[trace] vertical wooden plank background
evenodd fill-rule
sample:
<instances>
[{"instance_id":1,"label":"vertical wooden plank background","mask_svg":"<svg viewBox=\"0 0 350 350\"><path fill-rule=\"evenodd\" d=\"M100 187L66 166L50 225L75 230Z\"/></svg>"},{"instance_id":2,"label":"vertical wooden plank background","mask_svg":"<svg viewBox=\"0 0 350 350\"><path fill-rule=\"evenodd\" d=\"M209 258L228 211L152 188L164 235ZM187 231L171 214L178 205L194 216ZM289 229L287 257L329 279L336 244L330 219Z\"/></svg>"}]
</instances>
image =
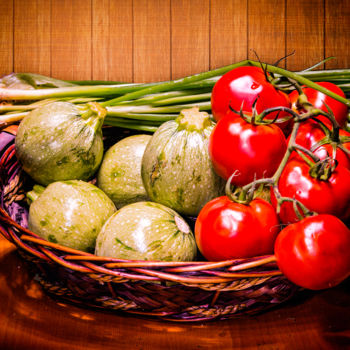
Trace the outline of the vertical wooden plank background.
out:
<instances>
[{"instance_id":1,"label":"vertical wooden plank background","mask_svg":"<svg viewBox=\"0 0 350 350\"><path fill-rule=\"evenodd\" d=\"M14 69L13 64L13 52L14 18L14 7L13 0L9 0L5 1L1 0L0 3L0 12L2 16L0 30L0 75L11 73Z\"/></svg>"},{"instance_id":2,"label":"vertical wooden plank background","mask_svg":"<svg viewBox=\"0 0 350 350\"><path fill-rule=\"evenodd\" d=\"M92 14L93 12L92 22L92 79L109 80L132 81L133 77L133 4L132 0L117 1L109 0L93 0L92 5Z\"/></svg>"},{"instance_id":3,"label":"vertical wooden plank background","mask_svg":"<svg viewBox=\"0 0 350 350\"><path fill-rule=\"evenodd\" d=\"M285 1L275 0L248 0L248 57L251 59L257 60L257 55L262 62L273 64L279 59L285 56L286 50L285 43ZM283 62L280 66L284 67L286 62Z\"/></svg>"},{"instance_id":4,"label":"vertical wooden plank background","mask_svg":"<svg viewBox=\"0 0 350 350\"><path fill-rule=\"evenodd\" d=\"M92 47L92 15L91 0L51 0L52 4L51 17L51 74L53 77L65 79L91 79L92 65L91 59L92 53L91 49Z\"/></svg>"},{"instance_id":5,"label":"vertical wooden plank background","mask_svg":"<svg viewBox=\"0 0 350 350\"><path fill-rule=\"evenodd\" d=\"M350 0L325 0L325 57L335 56L337 58L326 63L326 68L330 69L340 67L350 67Z\"/></svg>"},{"instance_id":6,"label":"vertical wooden plank background","mask_svg":"<svg viewBox=\"0 0 350 350\"><path fill-rule=\"evenodd\" d=\"M172 29L171 43L172 47L172 78L175 79L187 75L207 70L209 69L209 0L173 0L171 13Z\"/></svg>"},{"instance_id":7,"label":"vertical wooden plank background","mask_svg":"<svg viewBox=\"0 0 350 350\"><path fill-rule=\"evenodd\" d=\"M350 68L350 0L345 0L0 0L0 9L2 24L0 28L0 76L14 71L33 72L69 80L79 79L112 80L130 82L141 82L173 79L211 69L249 58L256 59L256 53L263 62L273 63L294 51L293 55L281 62L280 66L293 70L303 69L331 56L338 57L319 68Z\"/></svg>"},{"instance_id":8,"label":"vertical wooden plank background","mask_svg":"<svg viewBox=\"0 0 350 350\"><path fill-rule=\"evenodd\" d=\"M25 0L14 0L14 70L19 72L23 71L36 72L45 75L51 75L51 37L50 33L51 17L51 2L46 0L37 0L29 2Z\"/></svg>"},{"instance_id":9,"label":"vertical wooden plank background","mask_svg":"<svg viewBox=\"0 0 350 350\"><path fill-rule=\"evenodd\" d=\"M248 45L247 38L248 33L247 22L247 0L211 0L210 5L210 68L212 69L216 68L246 59L247 55L247 49Z\"/></svg>"},{"instance_id":10,"label":"vertical wooden plank background","mask_svg":"<svg viewBox=\"0 0 350 350\"><path fill-rule=\"evenodd\" d=\"M158 80L168 80L171 78L170 53L171 42L170 41L170 10L170 0L139 0L134 2L133 14L134 20L134 81L153 81L155 77L154 71L157 70L157 76Z\"/></svg>"},{"instance_id":11,"label":"vertical wooden plank background","mask_svg":"<svg viewBox=\"0 0 350 350\"><path fill-rule=\"evenodd\" d=\"M286 11L287 15L286 20L287 31L286 46L287 55L295 51L295 54L288 58L287 68L293 67L293 69L300 70L308 66L311 61L315 63L321 61L324 57L324 11L324 0L312 0L301 2L299 6L295 6L295 0L287 0L287 4Z\"/></svg>"}]
</instances>

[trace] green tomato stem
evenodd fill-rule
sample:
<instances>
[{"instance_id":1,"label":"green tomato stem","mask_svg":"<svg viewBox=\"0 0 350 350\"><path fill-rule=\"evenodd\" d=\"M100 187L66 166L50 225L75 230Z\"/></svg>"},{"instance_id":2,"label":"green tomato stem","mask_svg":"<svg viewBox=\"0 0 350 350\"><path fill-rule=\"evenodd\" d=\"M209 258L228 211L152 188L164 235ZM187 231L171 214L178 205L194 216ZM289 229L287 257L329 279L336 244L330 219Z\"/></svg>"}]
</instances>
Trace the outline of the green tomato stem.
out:
<instances>
[{"instance_id":1,"label":"green tomato stem","mask_svg":"<svg viewBox=\"0 0 350 350\"><path fill-rule=\"evenodd\" d=\"M350 101L327 89L315 83L309 79L297 73L286 70L282 68L271 65L250 60L248 60L248 64L253 66L260 67L261 66L269 72L276 73L296 81L301 84L309 87L319 91L337 100L338 101L350 106Z\"/></svg>"},{"instance_id":2,"label":"green tomato stem","mask_svg":"<svg viewBox=\"0 0 350 350\"><path fill-rule=\"evenodd\" d=\"M350 157L350 150L345 147L344 146L341 142L338 146L340 149Z\"/></svg>"},{"instance_id":3,"label":"green tomato stem","mask_svg":"<svg viewBox=\"0 0 350 350\"><path fill-rule=\"evenodd\" d=\"M302 158L309 166L313 166L315 162L316 162L320 161L319 157L318 157L309 150L297 144L294 144L294 149ZM306 157L309 156L310 158ZM312 160L309 159L311 158Z\"/></svg>"},{"instance_id":4,"label":"green tomato stem","mask_svg":"<svg viewBox=\"0 0 350 350\"><path fill-rule=\"evenodd\" d=\"M291 134L290 135L290 139L288 144L287 149L282 160L279 165L275 173L272 177L274 183L277 184L278 180L279 179L284 168L290 156L294 149L294 146L296 138L300 124L299 120L299 116L296 112L294 115L295 116L294 123Z\"/></svg>"},{"instance_id":5,"label":"green tomato stem","mask_svg":"<svg viewBox=\"0 0 350 350\"><path fill-rule=\"evenodd\" d=\"M295 142L299 127L301 122L305 121L315 116L316 115L320 114L320 110L316 109L312 109L312 110L308 112L301 115L298 114L291 110L291 112L294 116L294 123L293 127L285 154L278 168L272 178L274 181L274 183L277 183L280 176L289 158L291 153L293 152L296 147L296 143Z\"/></svg>"},{"instance_id":6,"label":"green tomato stem","mask_svg":"<svg viewBox=\"0 0 350 350\"><path fill-rule=\"evenodd\" d=\"M242 191L246 193L254 186L257 187L259 185L273 185L274 181L272 178L263 178L255 180L253 182L242 187Z\"/></svg>"}]
</instances>

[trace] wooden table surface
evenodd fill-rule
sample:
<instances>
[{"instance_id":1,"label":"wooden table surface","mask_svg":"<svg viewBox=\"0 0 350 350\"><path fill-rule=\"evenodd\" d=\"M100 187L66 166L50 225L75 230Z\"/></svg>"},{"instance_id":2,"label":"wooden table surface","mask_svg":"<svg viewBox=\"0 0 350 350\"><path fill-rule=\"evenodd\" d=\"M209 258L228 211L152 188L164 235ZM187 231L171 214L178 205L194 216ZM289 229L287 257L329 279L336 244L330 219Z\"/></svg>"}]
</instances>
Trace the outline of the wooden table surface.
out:
<instances>
[{"instance_id":1,"label":"wooden table surface","mask_svg":"<svg viewBox=\"0 0 350 350\"><path fill-rule=\"evenodd\" d=\"M291 349L295 350L330 349L350 349L350 281L348 280L336 288L320 292L302 292L297 298L282 306L256 316L246 316L223 321L214 321L203 323L180 323L170 322L78 307L55 300L46 295L38 284L28 272L26 265L17 254L15 247L0 236L0 348L5 350L16 349L24 350L39 349L53 350L58 349L131 349L136 350L179 349L184 350L199 349Z\"/></svg>"}]
</instances>

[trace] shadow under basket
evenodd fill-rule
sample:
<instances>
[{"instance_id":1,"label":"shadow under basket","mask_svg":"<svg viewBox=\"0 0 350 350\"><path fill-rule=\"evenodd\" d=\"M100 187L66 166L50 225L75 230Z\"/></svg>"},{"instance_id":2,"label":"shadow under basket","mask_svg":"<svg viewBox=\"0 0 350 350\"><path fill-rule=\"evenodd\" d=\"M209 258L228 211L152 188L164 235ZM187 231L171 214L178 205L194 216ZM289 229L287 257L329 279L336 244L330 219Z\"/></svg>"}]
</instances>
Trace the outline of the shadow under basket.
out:
<instances>
[{"instance_id":1,"label":"shadow under basket","mask_svg":"<svg viewBox=\"0 0 350 350\"><path fill-rule=\"evenodd\" d=\"M0 233L17 246L20 254L34 270L36 277L47 292L65 300L84 306L120 311L174 321L203 321L215 319L224 319L260 312L284 302L292 297L299 289L282 275L277 266L273 256L268 256L217 262L198 261L192 262L161 262L124 260L99 257L46 241L27 229L28 206L25 201L25 189L27 178L16 159L14 142L16 130L14 126L0 132L0 166L1 184ZM119 134L122 138L125 132L118 129Z\"/></svg>"}]
</instances>

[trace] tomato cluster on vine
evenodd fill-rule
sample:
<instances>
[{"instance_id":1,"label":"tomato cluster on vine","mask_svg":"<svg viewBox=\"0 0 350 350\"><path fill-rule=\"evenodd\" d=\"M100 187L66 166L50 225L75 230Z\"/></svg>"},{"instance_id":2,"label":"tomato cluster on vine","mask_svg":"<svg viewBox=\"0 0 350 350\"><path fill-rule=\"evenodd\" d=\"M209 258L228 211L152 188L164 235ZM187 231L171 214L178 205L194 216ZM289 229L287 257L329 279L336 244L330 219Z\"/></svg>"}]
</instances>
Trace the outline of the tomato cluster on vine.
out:
<instances>
[{"instance_id":1,"label":"tomato cluster on vine","mask_svg":"<svg viewBox=\"0 0 350 350\"><path fill-rule=\"evenodd\" d=\"M197 217L195 228L196 241L203 256L211 261L251 257L274 254L279 268L286 277L299 286L311 289L321 289L333 286L350 276L350 231L347 225L350 215L350 133L343 129L347 121L349 102L340 88L329 82L314 83L309 86L299 86L295 81L290 81L292 88L288 94L274 84L275 78L263 67L246 66L232 70L221 77L213 88L211 100L213 116L217 123L210 137L209 152L214 170L227 181L226 194L207 203Z\"/></svg>"}]
</instances>

